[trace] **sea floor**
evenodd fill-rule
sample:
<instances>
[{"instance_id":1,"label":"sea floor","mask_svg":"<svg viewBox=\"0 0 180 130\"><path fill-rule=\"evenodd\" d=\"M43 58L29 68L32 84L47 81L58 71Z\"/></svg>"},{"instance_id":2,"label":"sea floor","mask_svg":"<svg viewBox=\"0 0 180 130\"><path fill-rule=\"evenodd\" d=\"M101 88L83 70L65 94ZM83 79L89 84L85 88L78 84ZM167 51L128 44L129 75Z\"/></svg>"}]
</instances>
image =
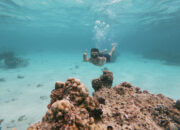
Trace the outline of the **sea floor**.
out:
<instances>
[{"instance_id":1,"label":"sea floor","mask_svg":"<svg viewBox=\"0 0 180 130\"><path fill-rule=\"evenodd\" d=\"M175 100L179 98L180 86L180 66L169 66L162 63L161 61L145 59L138 55L123 53L117 58L116 62L107 64L102 67L95 66L89 63L83 62L82 57L82 53L76 52L66 53L68 52L33 52L25 55L25 58L29 59L29 66L24 68L10 69L6 69L1 67L0 74L0 78L4 78L4 81L0 81L0 120L3 119L2 126L2 130L9 130L13 128L18 128L18 130L25 130L29 125L41 120L47 109L46 107L50 100L49 96L52 90L56 81L61 81L65 82L68 77L74 77L78 78L85 84L91 94L93 91L91 84L91 80L100 76L104 67L113 72L114 76L114 86L124 81L130 82L135 86L139 87L143 90L147 90L152 93L161 93Z\"/></svg>"}]
</instances>

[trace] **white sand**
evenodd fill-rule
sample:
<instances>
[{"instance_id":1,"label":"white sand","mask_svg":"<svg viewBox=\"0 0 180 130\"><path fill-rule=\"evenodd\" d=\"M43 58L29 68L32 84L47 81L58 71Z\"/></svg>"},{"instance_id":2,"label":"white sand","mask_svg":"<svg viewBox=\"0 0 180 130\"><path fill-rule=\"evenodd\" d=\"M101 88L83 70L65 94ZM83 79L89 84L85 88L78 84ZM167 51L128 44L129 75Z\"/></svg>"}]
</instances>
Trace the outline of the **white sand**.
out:
<instances>
[{"instance_id":1,"label":"white sand","mask_svg":"<svg viewBox=\"0 0 180 130\"><path fill-rule=\"evenodd\" d=\"M0 78L4 78L7 80L4 82L0 82L0 119L4 119L2 124L3 130L8 130L7 126L11 127L15 127L19 130L25 130L28 126L28 125L41 120L46 111L46 107L50 101L49 96L51 91L54 87L55 81L65 81L69 77L75 77L80 79L88 88L91 93L94 91L91 87L91 80L98 77L102 74L102 68L106 67L113 72L114 76L114 85L118 84L124 81L130 82L135 86L141 87L143 90L146 89L153 93L161 93L174 99L178 99L179 97L178 93L180 92L180 67L174 66L169 66L165 65L158 61L144 59L139 56L132 55L128 54L123 54L119 57L115 63L106 64L102 67L98 67L91 64L82 62L82 54L78 52L73 52L69 53L63 52L54 53L50 52L40 52L27 55L26 56L29 60L30 63L28 67L24 68L12 69L6 69L0 70ZM18 121L18 118L23 115L25 115L24 121ZM25 77L22 79L17 79L18 74ZM39 99L42 95L44 99ZM36 86L41 83L40 87Z\"/></svg>"}]
</instances>

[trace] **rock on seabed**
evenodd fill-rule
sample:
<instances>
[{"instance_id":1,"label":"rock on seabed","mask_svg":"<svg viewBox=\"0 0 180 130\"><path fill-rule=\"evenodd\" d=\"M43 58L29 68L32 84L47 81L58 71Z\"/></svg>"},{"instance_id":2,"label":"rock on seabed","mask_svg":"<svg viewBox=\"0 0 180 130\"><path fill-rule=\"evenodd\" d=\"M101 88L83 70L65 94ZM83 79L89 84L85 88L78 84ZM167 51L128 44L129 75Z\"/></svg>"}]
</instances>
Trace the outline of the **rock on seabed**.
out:
<instances>
[{"instance_id":1,"label":"rock on seabed","mask_svg":"<svg viewBox=\"0 0 180 130\"><path fill-rule=\"evenodd\" d=\"M104 71L102 75L92 81L92 86L95 90L92 97L90 96L87 89L83 83L81 83L79 79L69 78L65 83L61 82L56 82L55 87L52 91L50 96L51 100L47 107L48 109L41 121L34 124L30 126L27 130L113 130L176 130L180 130L180 120L179 99L175 104L175 101L171 99L160 94L156 95L155 94L151 94L147 91L142 92L139 87L135 87L128 82L124 82L116 86L112 87L113 77L112 72Z\"/></svg>"}]
</instances>

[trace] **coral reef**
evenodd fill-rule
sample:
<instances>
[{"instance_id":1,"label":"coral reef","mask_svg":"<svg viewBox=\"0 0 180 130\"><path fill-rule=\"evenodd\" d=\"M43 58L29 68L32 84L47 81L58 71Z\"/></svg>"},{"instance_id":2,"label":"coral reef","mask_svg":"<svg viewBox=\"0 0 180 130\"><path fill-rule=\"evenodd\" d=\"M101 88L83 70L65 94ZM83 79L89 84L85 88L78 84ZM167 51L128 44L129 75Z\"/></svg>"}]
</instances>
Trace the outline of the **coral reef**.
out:
<instances>
[{"instance_id":1,"label":"coral reef","mask_svg":"<svg viewBox=\"0 0 180 130\"><path fill-rule=\"evenodd\" d=\"M2 129L1 124L4 120L5 119L0 119L0 130Z\"/></svg>"},{"instance_id":2,"label":"coral reef","mask_svg":"<svg viewBox=\"0 0 180 130\"><path fill-rule=\"evenodd\" d=\"M176 101L175 107L180 110L180 99Z\"/></svg>"},{"instance_id":3,"label":"coral reef","mask_svg":"<svg viewBox=\"0 0 180 130\"><path fill-rule=\"evenodd\" d=\"M93 88L95 89L93 96L89 96L88 90L86 89L84 84L80 82L80 80L72 78L69 78L65 83L61 82L56 82L55 87L52 91L50 96L51 98L50 104L48 105L48 109L41 122L38 122L29 127L28 130L65 130L63 129L72 130L136 130L180 130L180 112L179 108L180 100L175 101L171 99L160 94L156 95L154 94L150 94L147 90L143 91L138 87L135 87L128 82L124 82L116 86L111 88L113 77L112 72L104 71L100 78L96 79L92 81Z\"/></svg>"},{"instance_id":4,"label":"coral reef","mask_svg":"<svg viewBox=\"0 0 180 130\"><path fill-rule=\"evenodd\" d=\"M25 77L21 75L18 75L17 78L19 79L23 79Z\"/></svg>"},{"instance_id":5,"label":"coral reef","mask_svg":"<svg viewBox=\"0 0 180 130\"><path fill-rule=\"evenodd\" d=\"M100 70L104 71L106 71L110 70L106 67L105 67Z\"/></svg>"},{"instance_id":6,"label":"coral reef","mask_svg":"<svg viewBox=\"0 0 180 130\"><path fill-rule=\"evenodd\" d=\"M74 130L83 129L81 130L87 129L91 129L91 130L95 129L99 129L103 126L95 124L95 120L97 122L101 119L102 111L99 107L99 105L98 101L91 97L88 92L87 88L85 88L84 84L81 83L79 79L69 78L65 83L61 82L56 82L55 87L55 88L51 93L50 98L51 96L51 101L49 105L48 104L48 109L46 113L41 122L39 122L29 127L28 130L34 130L38 129L45 130L43 129L52 130L67 129Z\"/></svg>"},{"instance_id":7,"label":"coral reef","mask_svg":"<svg viewBox=\"0 0 180 130\"><path fill-rule=\"evenodd\" d=\"M20 57L18 57L13 53L15 52L8 51L6 52L4 52L0 53L0 61L3 61L4 65L8 68L9 68L24 67L28 65L28 61L27 60Z\"/></svg>"},{"instance_id":8,"label":"coral reef","mask_svg":"<svg viewBox=\"0 0 180 130\"><path fill-rule=\"evenodd\" d=\"M0 78L0 82L5 82L6 81L5 78Z\"/></svg>"},{"instance_id":9,"label":"coral reef","mask_svg":"<svg viewBox=\"0 0 180 130\"><path fill-rule=\"evenodd\" d=\"M103 72L103 76L102 74L99 78L95 79L92 80L92 87L93 87L95 91L97 91L102 88L106 87L107 88L111 88L112 87L113 79L113 73L109 71L104 70Z\"/></svg>"},{"instance_id":10,"label":"coral reef","mask_svg":"<svg viewBox=\"0 0 180 130\"><path fill-rule=\"evenodd\" d=\"M22 121L27 119L26 115L23 115L19 117L18 120L18 121Z\"/></svg>"}]
</instances>

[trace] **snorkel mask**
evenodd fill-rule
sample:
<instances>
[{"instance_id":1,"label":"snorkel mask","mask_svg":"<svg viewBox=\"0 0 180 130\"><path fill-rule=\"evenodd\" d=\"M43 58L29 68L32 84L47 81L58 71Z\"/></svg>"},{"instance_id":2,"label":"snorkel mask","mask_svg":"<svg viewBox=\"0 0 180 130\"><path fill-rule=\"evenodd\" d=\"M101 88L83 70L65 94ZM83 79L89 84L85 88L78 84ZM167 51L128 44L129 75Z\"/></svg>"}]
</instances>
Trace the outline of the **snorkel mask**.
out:
<instances>
[{"instance_id":1,"label":"snorkel mask","mask_svg":"<svg viewBox=\"0 0 180 130\"><path fill-rule=\"evenodd\" d=\"M99 50L96 48L92 48L91 51L91 58L95 58L94 59L98 57L99 55Z\"/></svg>"}]
</instances>

